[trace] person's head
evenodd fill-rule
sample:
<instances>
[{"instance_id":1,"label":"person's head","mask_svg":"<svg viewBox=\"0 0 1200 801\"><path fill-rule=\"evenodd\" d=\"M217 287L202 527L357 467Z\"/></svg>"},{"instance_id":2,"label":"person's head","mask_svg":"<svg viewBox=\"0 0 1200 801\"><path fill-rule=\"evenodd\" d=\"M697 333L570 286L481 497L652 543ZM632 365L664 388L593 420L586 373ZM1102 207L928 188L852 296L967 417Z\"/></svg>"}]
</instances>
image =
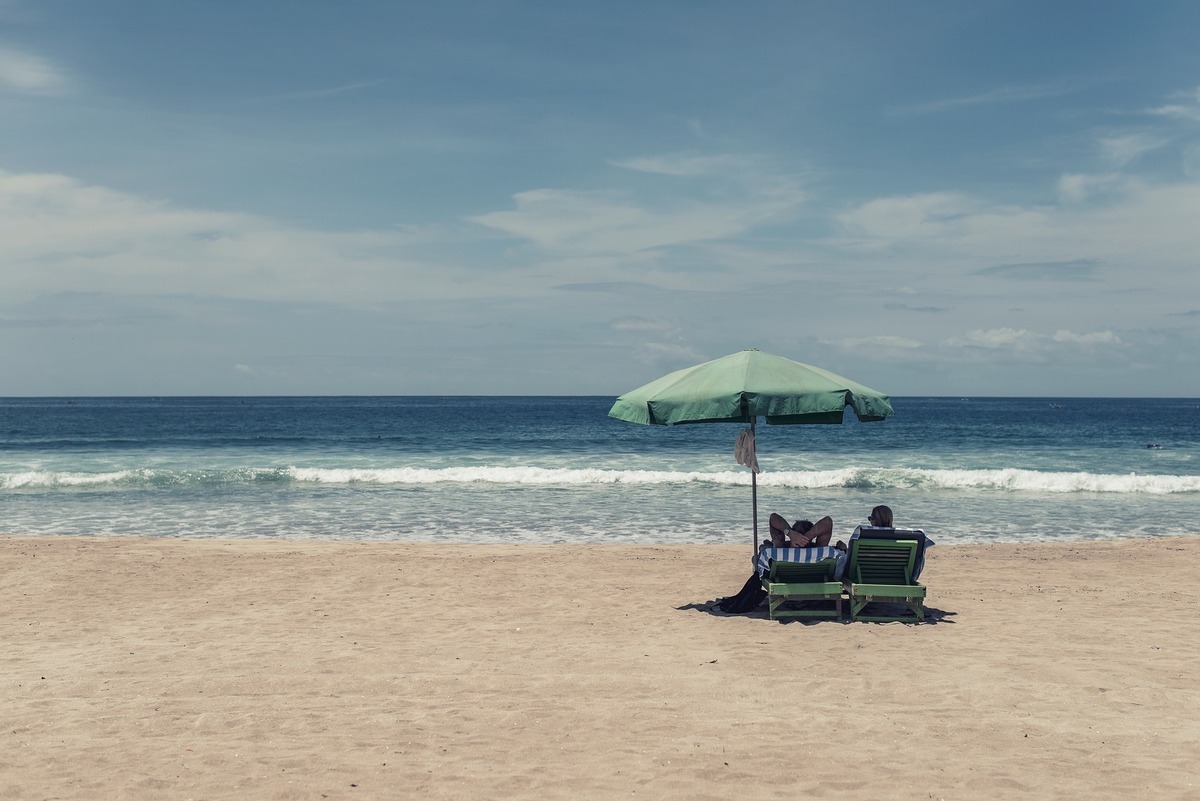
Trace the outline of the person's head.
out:
<instances>
[{"instance_id":1,"label":"person's head","mask_svg":"<svg viewBox=\"0 0 1200 801\"><path fill-rule=\"evenodd\" d=\"M793 527L794 530L803 535L807 534L814 526L813 522L806 520L799 520Z\"/></svg>"},{"instance_id":2,"label":"person's head","mask_svg":"<svg viewBox=\"0 0 1200 801\"><path fill-rule=\"evenodd\" d=\"M892 510L887 505L879 505L873 508L867 520L874 526L889 528L893 527L893 519Z\"/></svg>"}]
</instances>

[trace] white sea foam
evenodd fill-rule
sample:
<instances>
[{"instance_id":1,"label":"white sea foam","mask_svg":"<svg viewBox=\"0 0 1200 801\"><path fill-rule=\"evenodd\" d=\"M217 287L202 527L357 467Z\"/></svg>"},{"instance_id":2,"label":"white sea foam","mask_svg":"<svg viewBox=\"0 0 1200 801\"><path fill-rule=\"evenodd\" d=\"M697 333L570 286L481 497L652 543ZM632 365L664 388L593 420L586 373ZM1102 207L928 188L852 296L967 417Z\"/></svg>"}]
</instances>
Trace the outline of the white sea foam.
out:
<instances>
[{"instance_id":1,"label":"white sea foam","mask_svg":"<svg viewBox=\"0 0 1200 801\"><path fill-rule=\"evenodd\" d=\"M748 475L730 471L720 472L631 471L608 469L555 469L527 466L523 467L473 467L350 469L290 468L288 472L296 481L332 484L416 484L473 483L527 485L674 484L701 482L721 484L746 484Z\"/></svg>"},{"instance_id":2,"label":"white sea foam","mask_svg":"<svg viewBox=\"0 0 1200 801\"><path fill-rule=\"evenodd\" d=\"M747 486L751 476L746 470L712 471L627 470L598 468L575 469L526 466L385 467L377 468L337 467L241 467L221 469L133 469L91 473L72 471L28 471L0 473L0 490L68 490L85 488L114 489L177 486L245 485L266 482L353 486L434 485L585 486L620 485L653 486L688 485ZM977 470L893 468L843 468L832 470L764 472L758 476L759 486L802 489L865 489L886 491L904 489L979 490L1012 493L1096 493L1146 495L1168 495L1200 492L1200 476L1037 471L1024 469Z\"/></svg>"},{"instance_id":3,"label":"white sea foam","mask_svg":"<svg viewBox=\"0 0 1200 801\"><path fill-rule=\"evenodd\" d=\"M1099 474L1084 472L1051 472L1020 469L974 470L883 469L869 468L769 474L760 475L759 484L800 488L833 488L837 487L887 489L894 488L975 489L1026 492L1066 493L1083 492L1162 495L1167 494L1200 492L1200 476L1113 474Z\"/></svg>"},{"instance_id":4,"label":"white sea foam","mask_svg":"<svg viewBox=\"0 0 1200 801\"><path fill-rule=\"evenodd\" d=\"M1116 475L1049 472L1015 469L989 470L946 470L848 468L826 471L761 473L758 478L759 485L805 489L834 488L917 488L997 490L1011 492L1165 494L1200 492L1200 477L1167 475ZM736 486L751 483L746 471L671 471L596 469L552 469L536 467L479 467L350 469L290 468L287 473L296 481L329 484L411 484L472 483L522 485L600 485L604 484L657 485L705 483Z\"/></svg>"},{"instance_id":5,"label":"white sea foam","mask_svg":"<svg viewBox=\"0 0 1200 801\"><path fill-rule=\"evenodd\" d=\"M50 488L61 487L65 488L93 486L115 485L124 482L140 471L123 470L118 471L95 473L32 471L0 474L0 489Z\"/></svg>"}]
</instances>

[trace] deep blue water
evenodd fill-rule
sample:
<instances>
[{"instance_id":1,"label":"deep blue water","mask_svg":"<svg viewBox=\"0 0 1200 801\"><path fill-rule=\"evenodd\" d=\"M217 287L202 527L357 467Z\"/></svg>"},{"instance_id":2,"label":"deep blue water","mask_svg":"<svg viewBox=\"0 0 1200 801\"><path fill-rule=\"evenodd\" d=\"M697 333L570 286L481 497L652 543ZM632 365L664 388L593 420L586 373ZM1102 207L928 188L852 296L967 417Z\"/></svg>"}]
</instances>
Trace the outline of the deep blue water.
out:
<instances>
[{"instance_id":1,"label":"deep blue water","mask_svg":"<svg viewBox=\"0 0 1200 801\"><path fill-rule=\"evenodd\" d=\"M0 530L21 534L128 534L206 537L295 537L420 540L469 537L502 541L749 541L752 529L750 473L732 460L739 425L637 426L607 417L612 397L450 397L0 399ZM893 398L896 416L882 423L859 424L850 414L843 426L758 426L760 532L769 510L795 517L831 514L845 535L879 502L894 506L898 523L922 527L940 542L1020 541L1196 534L1200 503L1200 399Z\"/></svg>"}]
</instances>

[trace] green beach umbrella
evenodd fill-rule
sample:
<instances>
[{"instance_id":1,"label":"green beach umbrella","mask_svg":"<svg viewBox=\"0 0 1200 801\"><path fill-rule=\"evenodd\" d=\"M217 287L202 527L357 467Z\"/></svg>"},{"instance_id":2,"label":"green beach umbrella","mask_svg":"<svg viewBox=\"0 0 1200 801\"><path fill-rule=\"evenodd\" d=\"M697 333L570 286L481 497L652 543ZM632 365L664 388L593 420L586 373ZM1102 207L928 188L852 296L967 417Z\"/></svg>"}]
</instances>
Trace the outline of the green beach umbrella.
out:
<instances>
[{"instance_id":1,"label":"green beach umbrella","mask_svg":"<svg viewBox=\"0 0 1200 801\"><path fill-rule=\"evenodd\" d=\"M752 436L757 417L763 417L768 424L841 424L847 405L861 422L880 421L895 413L887 395L829 371L782 357L750 349L674 372L619 396L609 412L610 416L633 423L665 425L720 422L749 424ZM751 466L754 515L754 549L758 548L756 463L751 437L749 458L743 461L742 440L739 436L739 461Z\"/></svg>"}]
</instances>

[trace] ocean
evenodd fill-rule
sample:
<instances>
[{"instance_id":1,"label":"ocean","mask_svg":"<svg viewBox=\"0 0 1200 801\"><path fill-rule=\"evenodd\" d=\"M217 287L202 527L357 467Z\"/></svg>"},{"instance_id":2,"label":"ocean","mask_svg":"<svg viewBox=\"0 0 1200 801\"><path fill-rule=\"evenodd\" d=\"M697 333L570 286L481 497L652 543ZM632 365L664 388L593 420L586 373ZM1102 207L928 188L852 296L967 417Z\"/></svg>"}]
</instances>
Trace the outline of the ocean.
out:
<instances>
[{"instance_id":1,"label":"ocean","mask_svg":"<svg viewBox=\"0 0 1200 801\"><path fill-rule=\"evenodd\" d=\"M0 532L14 534L227 538L298 538L386 541L510 542L747 543L753 536L750 472L732 457L740 425L638 426L607 417L613 397L422 397L0 398ZM891 399L897 416L880 423L858 423L850 412L844 425L757 426L759 537L765 536L769 511L791 518L833 516L836 536L845 539L877 503L892 506L898 525L923 528L937 543L1031 542L1200 534L1200 399L984 398L900 397Z\"/></svg>"}]
</instances>

